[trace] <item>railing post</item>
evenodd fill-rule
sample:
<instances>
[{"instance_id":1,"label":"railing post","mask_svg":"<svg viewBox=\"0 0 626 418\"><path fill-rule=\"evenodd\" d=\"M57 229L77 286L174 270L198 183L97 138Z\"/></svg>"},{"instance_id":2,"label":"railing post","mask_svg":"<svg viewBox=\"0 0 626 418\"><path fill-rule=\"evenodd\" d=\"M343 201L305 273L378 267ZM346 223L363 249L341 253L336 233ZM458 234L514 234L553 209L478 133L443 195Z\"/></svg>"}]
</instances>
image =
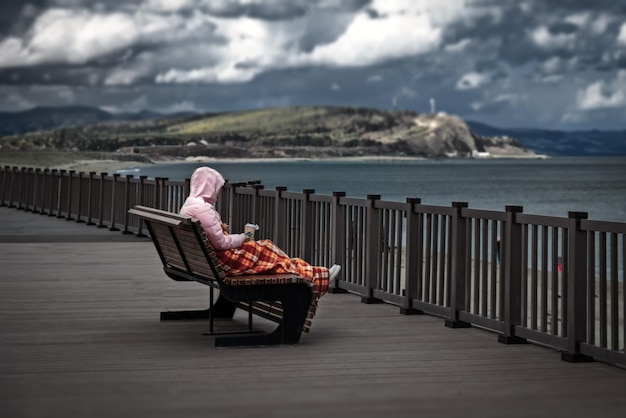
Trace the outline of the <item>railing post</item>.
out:
<instances>
[{"instance_id":1,"label":"railing post","mask_svg":"<svg viewBox=\"0 0 626 418\"><path fill-rule=\"evenodd\" d=\"M569 212L568 244L569 250L567 270L567 304L567 331L568 347L567 351L561 353L562 360L570 362L586 362L593 361L592 357L580 353L580 343L586 341L587 325L587 291L594 291L594 289L587 289L587 233L581 229L581 220L588 218L588 212Z\"/></svg>"},{"instance_id":2,"label":"railing post","mask_svg":"<svg viewBox=\"0 0 626 418\"><path fill-rule=\"evenodd\" d=\"M99 201L99 219L97 227L100 228L105 228L104 221L104 189L105 177L109 174L105 173L100 173L100 180L99 182L100 186L98 203Z\"/></svg>"},{"instance_id":3,"label":"railing post","mask_svg":"<svg viewBox=\"0 0 626 418\"><path fill-rule=\"evenodd\" d=\"M120 230L116 227L116 210L115 210L117 195L116 190L117 192L117 185L120 174L115 172L113 175L112 187L111 204L111 211L110 215L111 215L109 231L116 231Z\"/></svg>"},{"instance_id":4,"label":"railing post","mask_svg":"<svg viewBox=\"0 0 626 418\"><path fill-rule=\"evenodd\" d=\"M168 209L168 200L169 196L167 192L168 192L168 187L167 182L168 184L169 178L167 177L163 177L162 179L161 177L161 182L159 196L160 197L159 202L160 202L158 208L159 209L167 211Z\"/></svg>"},{"instance_id":5,"label":"railing post","mask_svg":"<svg viewBox=\"0 0 626 418\"><path fill-rule=\"evenodd\" d=\"M123 227L122 234L131 234L128 228L129 226L129 212L130 206L129 208L130 200L130 182L134 175L125 175L125 181L124 188L125 186L124 195L124 200L123 204L124 212L124 222Z\"/></svg>"},{"instance_id":6,"label":"railing post","mask_svg":"<svg viewBox=\"0 0 626 418\"><path fill-rule=\"evenodd\" d=\"M452 206L455 210L451 220L452 235L451 240L451 281L450 298L451 318L445 320L445 326L451 328L466 328L471 327L471 324L459 319L460 312L466 310L466 276L467 254L467 219L462 216L462 209L468 207L468 202L452 202Z\"/></svg>"},{"instance_id":7,"label":"railing post","mask_svg":"<svg viewBox=\"0 0 626 418\"><path fill-rule=\"evenodd\" d=\"M522 246L523 242L522 225L517 222L516 215L523 212L523 206L506 206L506 215L504 236L500 241L502 246L500 262L504 272L504 304L503 309L504 333L498 336L498 342L505 344L522 344L527 343L527 339L515 336L515 327L521 324L522 306L522 273L523 269L522 262Z\"/></svg>"},{"instance_id":8,"label":"railing post","mask_svg":"<svg viewBox=\"0 0 626 418\"><path fill-rule=\"evenodd\" d=\"M272 239L278 247L283 248L286 242L286 234L287 226L285 222L286 217L284 200L283 196L283 192L287 191L287 187L281 186L276 187L274 211L274 229Z\"/></svg>"},{"instance_id":9,"label":"railing post","mask_svg":"<svg viewBox=\"0 0 626 418\"><path fill-rule=\"evenodd\" d=\"M230 225L229 216L230 218L230 211L229 207L232 197L232 191L233 185L226 180L226 181L221 191L218 196L217 201L215 204L215 208L218 212L222 218L222 221ZM189 195L191 186L190 179L185 179L185 186L188 191L187 195Z\"/></svg>"},{"instance_id":10,"label":"railing post","mask_svg":"<svg viewBox=\"0 0 626 418\"><path fill-rule=\"evenodd\" d=\"M40 189L41 179L41 175L42 171L39 167L34 170L33 187L33 202L32 213L39 213L42 211L37 209L38 207L38 202L41 203L42 191L38 189Z\"/></svg>"},{"instance_id":11,"label":"railing post","mask_svg":"<svg viewBox=\"0 0 626 418\"><path fill-rule=\"evenodd\" d=\"M66 220L73 220L71 211L72 209L72 202L73 198L72 189L73 177L76 171L72 170L71 169L68 173L68 179L67 184L68 182L67 199L67 207Z\"/></svg>"},{"instance_id":12,"label":"railing post","mask_svg":"<svg viewBox=\"0 0 626 418\"><path fill-rule=\"evenodd\" d=\"M183 206L186 199L190 194L191 186L191 182L190 178L188 178L184 180L184 186L183 195L184 193L183 202ZM218 196L218 202L221 202L222 198L221 200ZM222 209L220 206L220 210ZM223 212L219 212L220 214Z\"/></svg>"},{"instance_id":13,"label":"railing post","mask_svg":"<svg viewBox=\"0 0 626 418\"><path fill-rule=\"evenodd\" d=\"M11 168L11 178L9 190L8 203L9 201L8 205L11 209L12 208L16 207L14 197L14 190L17 185L16 186L17 178L17 170L20 168L15 166L12 167Z\"/></svg>"},{"instance_id":14,"label":"railing post","mask_svg":"<svg viewBox=\"0 0 626 418\"><path fill-rule=\"evenodd\" d=\"M303 189L304 198L302 204L302 221L301 252L300 257L306 261L311 263L314 258L313 252L314 246L312 241L314 236L313 232L314 228L313 210L313 206L309 196L315 192L313 189Z\"/></svg>"},{"instance_id":15,"label":"railing post","mask_svg":"<svg viewBox=\"0 0 626 418\"><path fill-rule=\"evenodd\" d=\"M29 207L29 200L33 195L31 189L31 185L34 184L34 176L31 174L34 172L34 168L28 167L25 172L25 183L24 190L25 188L24 199L24 210L27 212L32 210Z\"/></svg>"},{"instance_id":16,"label":"railing post","mask_svg":"<svg viewBox=\"0 0 626 418\"><path fill-rule=\"evenodd\" d=\"M376 207L376 202L380 199L381 195L367 195L368 203L366 214L366 250L365 271L366 295L362 296L361 302L366 304L383 303L383 300L373 296L373 292L378 286L378 277L381 248L380 215L380 209Z\"/></svg>"},{"instance_id":17,"label":"railing post","mask_svg":"<svg viewBox=\"0 0 626 418\"><path fill-rule=\"evenodd\" d=\"M259 223L259 219L261 219L261 215L260 213L261 207L259 194L259 190L265 189L262 184L253 184L254 192L252 207L252 220L248 222Z\"/></svg>"},{"instance_id":18,"label":"railing post","mask_svg":"<svg viewBox=\"0 0 626 418\"><path fill-rule=\"evenodd\" d=\"M405 268L405 282L406 280L404 299L404 305L400 309L400 314L408 315L423 314L423 311L412 307L412 301L418 297L418 281L421 257L417 257L423 250L422 241L419 232L419 215L415 213L415 206L421 203L421 198L406 198L406 218L407 216L406 229Z\"/></svg>"},{"instance_id":19,"label":"railing post","mask_svg":"<svg viewBox=\"0 0 626 418\"><path fill-rule=\"evenodd\" d=\"M28 193L24 191L25 185L25 173L26 169L25 167L21 167L20 169L19 167L20 172L19 179L17 209L19 210L23 210L24 208L22 204L23 200L23 195L27 194Z\"/></svg>"},{"instance_id":20,"label":"railing post","mask_svg":"<svg viewBox=\"0 0 626 418\"><path fill-rule=\"evenodd\" d=\"M139 177L138 192L138 205L144 205L145 199L144 192L145 194L145 181L147 178L147 176L143 175ZM137 237L143 237L147 236L143 233L144 220L140 218L139 222L137 234L136 233ZM188 184L189 180L188 178L185 183Z\"/></svg>"},{"instance_id":21,"label":"railing post","mask_svg":"<svg viewBox=\"0 0 626 418\"><path fill-rule=\"evenodd\" d=\"M5 165L3 169L2 178L1 192L2 194L0 200L0 206L5 207L3 206L8 206L5 202L8 188L9 180L8 182L10 166Z\"/></svg>"},{"instance_id":22,"label":"railing post","mask_svg":"<svg viewBox=\"0 0 626 418\"><path fill-rule=\"evenodd\" d=\"M87 218L86 225L94 225L94 222L92 220L93 210L93 206L92 204L93 200L94 178L95 172L89 172L88 183L87 209Z\"/></svg>"},{"instance_id":23,"label":"railing post","mask_svg":"<svg viewBox=\"0 0 626 418\"><path fill-rule=\"evenodd\" d=\"M56 202L57 208L57 212L56 217L58 218L62 218L62 208L63 188L64 178L67 171L62 169L63 170L59 170L58 185L58 190Z\"/></svg>"},{"instance_id":24,"label":"railing post","mask_svg":"<svg viewBox=\"0 0 626 418\"><path fill-rule=\"evenodd\" d=\"M53 187L56 181L57 185L59 181L58 178L58 170L53 168L50 172L50 180L49 184L50 192L49 199L48 216L54 216L54 208L56 201L55 197L59 198L58 197L58 188ZM56 191L56 196L55 194Z\"/></svg>"},{"instance_id":25,"label":"railing post","mask_svg":"<svg viewBox=\"0 0 626 418\"><path fill-rule=\"evenodd\" d=\"M341 204L341 198L347 194L342 191L333 192L332 207L331 232L331 243L332 261L344 267L346 263L346 251L345 253L346 243L345 214L345 206ZM338 279L334 281L334 286L331 286L328 290L329 293L347 293L347 290L339 288L340 275Z\"/></svg>"},{"instance_id":26,"label":"railing post","mask_svg":"<svg viewBox=\"0 0 626 418\"><path fill-rule=\"evenodd\" d=\"M83 192L83 185L82 187L83 179L83 172L78 172L78 185L77 200L76 219L76 223L84 223L84 222L81 218L83 207L84 207L83 202L84 197Z\"/></svg>"},{"instance_id":27,"label":"railing post","mask_svg":"<svg viewBox=\"0 0 626 418\"><path fill-rule=\"evenodd\" d=\"M47 168L43 170L42 175L41 181L40 212L39 210L40 215L46 215L49 210L46 197L53 192L47 187L48 183L48 177L50 173L50 169Z\"/></svg>"},{"instance_id":28,"label":"railing post","mask_svg":"<svg viewBox=\"0 0 626 418\"><path fill-rule=\"evenodd\" d=\"M160 177L156 177L155 176L154 181L153 201L151 205L152 208L157 208L158 210L159 195L159 191Z\"/></svg>"}]
</instances>

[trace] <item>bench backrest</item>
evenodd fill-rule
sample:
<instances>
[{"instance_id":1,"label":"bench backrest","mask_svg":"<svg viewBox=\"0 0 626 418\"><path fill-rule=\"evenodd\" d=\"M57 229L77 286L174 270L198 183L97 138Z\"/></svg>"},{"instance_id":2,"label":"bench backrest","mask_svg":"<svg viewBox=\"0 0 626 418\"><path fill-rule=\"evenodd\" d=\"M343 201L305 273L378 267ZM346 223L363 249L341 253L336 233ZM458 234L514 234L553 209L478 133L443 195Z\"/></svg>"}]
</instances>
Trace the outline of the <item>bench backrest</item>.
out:
<instances>
[{"instance_id":1,"label":"bench backrest","mask_svg":"<svg viewBox=\"0 0 626 418\"><path fill-rule=\"evenodd\" d=\"M188 276L189 280L195 280L225 284L225 275L213 250L204 230L198 221L182 215L142 206L135 206L128 213L138 216L144 221L165 268L173 270L183 277Z\"/></svg>"}]
</instances>

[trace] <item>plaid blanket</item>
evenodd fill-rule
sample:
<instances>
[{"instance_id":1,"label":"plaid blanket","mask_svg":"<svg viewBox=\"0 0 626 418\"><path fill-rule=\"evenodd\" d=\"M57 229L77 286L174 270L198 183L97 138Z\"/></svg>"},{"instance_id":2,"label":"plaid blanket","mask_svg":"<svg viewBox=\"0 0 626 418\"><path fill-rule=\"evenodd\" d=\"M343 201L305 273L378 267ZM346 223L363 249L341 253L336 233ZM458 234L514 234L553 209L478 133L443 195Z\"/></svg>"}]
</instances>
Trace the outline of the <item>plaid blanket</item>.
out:
<instances>
[{"instance_id":1,"label":"plaid blanket","mask_svg":"<svg viewBox=\"0 0 626 418\"><path fill-rule=\"evenodd\" d=\"M226 275L229 276L250 274L289 273L312 280L320 297L327 292L329 285L329 271L327 267L312 266L300 258L291 258L281 249L270 240L260 240L256 241L247 241L239 248L217 251L216 254Z\"/></svg>"}]
</instances>

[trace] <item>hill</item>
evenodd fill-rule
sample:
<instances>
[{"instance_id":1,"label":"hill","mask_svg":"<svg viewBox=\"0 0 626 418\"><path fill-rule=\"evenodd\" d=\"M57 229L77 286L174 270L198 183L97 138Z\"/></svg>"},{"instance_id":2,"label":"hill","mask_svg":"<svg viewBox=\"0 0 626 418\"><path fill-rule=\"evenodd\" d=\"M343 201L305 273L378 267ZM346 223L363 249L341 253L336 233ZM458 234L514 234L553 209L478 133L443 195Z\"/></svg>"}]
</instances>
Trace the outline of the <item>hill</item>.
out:
<instances>
[{"instance_id":1,"label":"hill","mask_svg":"<svg viewBox=\"0 0 626 418\"><path fill-rule=\"evenodd\" d=\"M130 119L121 121L119 115L113 117L100 110L77 108L67 109L66 123L62 124L61 110L38 109L21 117L28 120L37 120L37 115L60 128L0 137L0 145L3 151L31 151L35 150L121 152L147 155L153 158L173 157L182 158L202 156L220 158L312 157L397 156L422 157L426 158L487 156L532 157L536 155L511 137L479 135L473 132L464 121L454 115L436 114L420 114L410 111L387 111L367 108L312 106L254 110L214 114L167 116L135 115ZM98 120L94 123L79 124L90 120Z\"/></svg>"},{"instance_id":2,"label":"hill","mask_svg":"<svg viewBox=\"0 0 626 418\"><path fill-rule=\"evenodd\" d=\"M0 137L11 135L18 135L32 132L85 126L108 122L123 121L137 121L141 120L161 118L165 116L151 111L144 111L136 113L112 113L94 107L78 106L70 106L66 107L38 107L24 111L18 112L0 112Z\"/></svg>"},{"instance_id":3,"label":"hill","mask_svg":"<svg viewBox=\"0 0 626 418\"><path fill-rule=\"evenodd\" d=\"M480 135L491 136L507 136L515 138L526 147L539 154L552 155L585 156L626 155L626 130L618 131L602 131L598 130L578 131L563 131L521 128L498 128L477 122L467 121L468 128Z\"/></svg>"}]
</instances>

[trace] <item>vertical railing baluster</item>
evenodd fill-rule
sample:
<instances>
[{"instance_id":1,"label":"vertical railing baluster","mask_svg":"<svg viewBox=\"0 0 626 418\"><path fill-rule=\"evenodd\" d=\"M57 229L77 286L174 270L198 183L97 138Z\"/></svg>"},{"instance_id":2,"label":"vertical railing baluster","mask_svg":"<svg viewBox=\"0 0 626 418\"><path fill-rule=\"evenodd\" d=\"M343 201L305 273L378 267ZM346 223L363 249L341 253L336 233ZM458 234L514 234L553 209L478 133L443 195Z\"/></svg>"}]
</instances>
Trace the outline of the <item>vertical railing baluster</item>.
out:
<instances>
[{"instance_id":1,"label":"vertical railing baluster","mask_svg":"<svg viewBox=\"0 0 626 418\"><path fill-rule=\"evenodd\" d=\"M594 346L596 343L596 309L597 305L596 294L596 260L596 233L592 231L588 233L587 242L588 251L587 252L588 265L587 270L587 296L588 320L587 341ZM563 271L566 272L567 265L563 264Z\"/></svg>"},{"instance_id":2,"label":"vertical railing baluster","mask_svg":"<svg viewBox=\"0 0 626 418\"><path fill-rule=\"evenodd\" d=\"M558 308L560 293L559 283L558 279L559 273L558 234L558 228L554 227L552 231L551 260L551 297L550 306L551 304L550 313L551 313L550 330L553 335L558 335L558 319L559 315Z\"/></svg>"},{"instance_id":3,"label":"vertical railing baluster","mask_svg":"<svg viewBox=\"0 0 626 418\"><path fill-rule=\"evenodd\" d=\"M610 298L611 320L610 328L611 342L610 349L613 351L619 351L619 303L618 262L618 248L617 233L610 233L610 286Z\"/></svg>"},{"instance_id":4,"label":"vertical railing baluster","mask_svg":"<svg viewBox=\"0 0 626 418\"><path fill-rule=\"evenodd\" d=\"M540 326L541 332L548 332L548 255L548 226L542 226L541 229L541 299L540 297L541 305L541 317Z\"/></svg>"}]
</instances>

